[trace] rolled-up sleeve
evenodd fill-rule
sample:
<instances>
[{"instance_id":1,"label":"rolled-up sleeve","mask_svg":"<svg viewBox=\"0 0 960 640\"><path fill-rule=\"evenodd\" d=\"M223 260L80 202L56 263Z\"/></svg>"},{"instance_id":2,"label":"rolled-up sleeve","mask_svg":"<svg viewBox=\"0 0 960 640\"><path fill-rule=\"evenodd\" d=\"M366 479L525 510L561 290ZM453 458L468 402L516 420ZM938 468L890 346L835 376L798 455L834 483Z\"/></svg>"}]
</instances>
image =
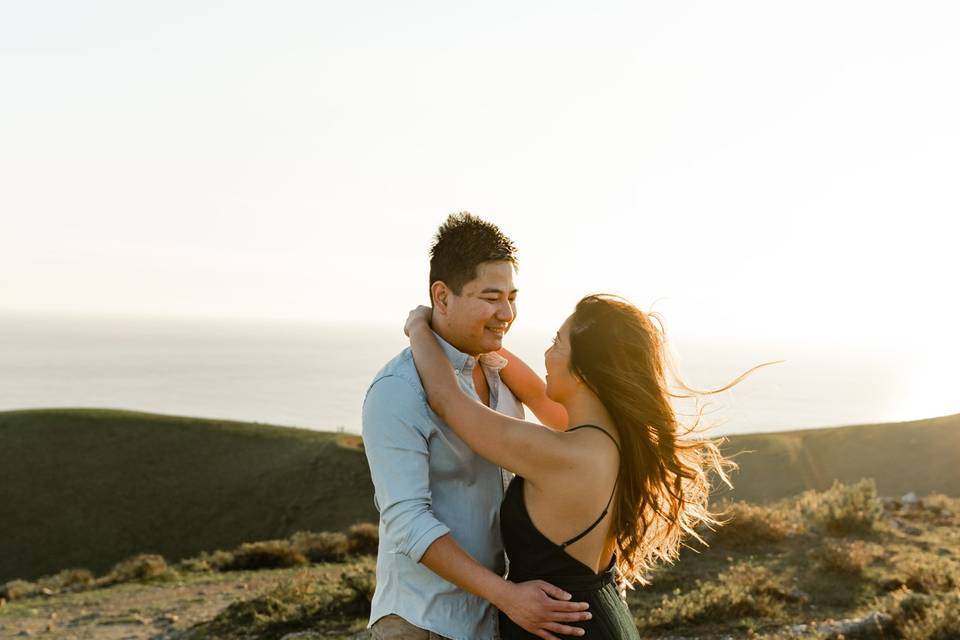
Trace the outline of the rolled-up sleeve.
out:
<instances>
[{"instance_id":1,"label":"rolled-up sleeve","mask_svg":"<svg viewBox=\"0 0 960 640\"><path fill-rule=\"evenodd\" d=\"M397 376L387 375L375 381L367 392L362 411L362 432L365 450L375 490L376 503L380 514L383 534L394 552L405 554L417 563L434 540L451 531L446 525L437 520L432 511L429 477L429 425L424 402L413 385Z\"/></svg>"}]
</instances>

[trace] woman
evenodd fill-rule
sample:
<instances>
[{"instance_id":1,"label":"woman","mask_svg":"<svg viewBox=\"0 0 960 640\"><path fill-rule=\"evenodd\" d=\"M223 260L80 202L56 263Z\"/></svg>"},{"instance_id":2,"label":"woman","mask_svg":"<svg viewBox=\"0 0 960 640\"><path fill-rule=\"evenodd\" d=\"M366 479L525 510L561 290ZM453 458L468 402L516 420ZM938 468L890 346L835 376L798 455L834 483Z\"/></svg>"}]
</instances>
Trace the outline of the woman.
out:
<instances>
[{"instance_id":1,"label":"woman","mask_svg":"<svg viewBox=\"0 0 960 640\"><path fill-rule=\"evenodd\" d=\"M697 426L681 430L669 400L674 395L666 389L663 331L655 327L646 314L622 299L607 295L590 295L582 299L560 328L545 356L546 385L508 352L502 352L511 362L501 373L506 384L549 428L505 416L481 404L461 390L447 359L430 328L431 309L422 306L411 312L406 325L415 363L432 409L478 454L516 474L508 487L501 509L501 529L512 583L536 579L547 581L573 594L572 600L588 602L591 619L574 623L591 639L640 638L618 587L648 582L645 577L658 560L675 561L684 533L698 537L695 526L720 524L707 507L709 492L708 470L712 470L729 486L726 470L736 465L721 456L716 442L688 437ZM501 634L504 639L537 638L500 613ZM722 389L697 393L717 393L738 383L749 371Z\"/></svg>"}]
</instances>

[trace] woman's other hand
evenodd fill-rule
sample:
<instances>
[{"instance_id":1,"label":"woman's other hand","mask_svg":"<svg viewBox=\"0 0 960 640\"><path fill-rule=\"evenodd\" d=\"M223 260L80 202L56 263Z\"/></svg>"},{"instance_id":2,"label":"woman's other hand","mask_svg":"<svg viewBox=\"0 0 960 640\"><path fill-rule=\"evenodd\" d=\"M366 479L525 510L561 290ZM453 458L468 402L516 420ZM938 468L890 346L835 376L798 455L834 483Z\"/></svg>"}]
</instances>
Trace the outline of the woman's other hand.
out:
<instances>
[{"instance_id":1,"label":"woman's other hand","mask_svg":"<svg viewBox=\"0 0 960 640\"><path fill-rule=\"evenodd\" d=\"M432 309L429 307L421 305L410 311L404 327L404 332L407 337L409 337L412 331L418 324L423 323L429 327L432 316Z\"/></svg>"}]
</instances>

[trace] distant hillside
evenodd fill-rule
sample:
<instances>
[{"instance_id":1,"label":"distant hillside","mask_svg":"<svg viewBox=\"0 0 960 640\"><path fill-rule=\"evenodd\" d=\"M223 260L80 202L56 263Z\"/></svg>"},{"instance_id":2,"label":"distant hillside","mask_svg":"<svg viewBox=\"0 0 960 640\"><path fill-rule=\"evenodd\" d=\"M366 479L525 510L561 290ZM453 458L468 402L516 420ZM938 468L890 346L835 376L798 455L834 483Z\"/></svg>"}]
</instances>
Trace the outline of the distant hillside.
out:
<instances>
[{"instance_id":1,"label":"distant hillside","mask_svg":"<svg viewBox=\"0 0 960 640\"><path fill-rule=\"evenodd\" d=\"M733 498L760 503L770 502L810 489L825 490L836 479L846 482L854 482L862 478L874 478L880 495L900 496L909 491L925 494L933 491L960 497L960 414L910 422L850 426L786 432L732 436L723 450L728 455L740 453L734 458L741 468L734 478Z\"/></svg>"},{"instance_id":2,"label":"distant hillside","mask_svg":"<svg viewBox=\"0 0 960 640\"><path fill-rule=\"evenodd\" d=\"M102 573L119 560L139 552L156 552L173 561L207 550L231 548L245 541L285 537L298 530L338 530L360 521L376 521L372 486L358 436L260 424L175 417L121 411L65 409L0 412L0 582L15 578L30 579L76 565ZM936 491L960 497L960 415L906 423L871 425L731 437L724 452L754 451L739 455L733 498L765 503L811 488L826 489L835 478L849 482L873 476L880 494L898 496L912 490L921 494Z\"/></svg>"},{"instance_id":3,"label":"distant hillside","mask_svg":"<svg viewBox=\"0 0 960 640\"><path fill-rule=\"evenodd\" d=\"M100 573L120 559L141 552L156 552L171 560L194 555L200 551L231 547L250 540L284 537L298 530L339 530L359 521L376 521L373 492L359 437L261 424L174 417L121 411L64 409L0 412L0 582L16 577L29 578L77 565Z\"/></svg>"}]
</instances>

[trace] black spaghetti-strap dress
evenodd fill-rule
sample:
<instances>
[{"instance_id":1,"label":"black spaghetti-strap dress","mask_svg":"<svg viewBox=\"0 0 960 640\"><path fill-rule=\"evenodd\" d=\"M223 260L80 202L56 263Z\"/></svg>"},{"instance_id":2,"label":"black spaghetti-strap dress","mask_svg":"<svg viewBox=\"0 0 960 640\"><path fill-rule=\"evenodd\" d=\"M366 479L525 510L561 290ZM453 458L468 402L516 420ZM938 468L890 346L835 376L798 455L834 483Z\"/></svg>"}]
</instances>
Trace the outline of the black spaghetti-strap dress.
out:
<instances>
[{"instance_id":1,"label":"black spaghetti-strap dress","mask_svg":"<svg viewBox=\"0 0 960 640\"><path fill-rule=\"evenodd\" d=\"M613 492L601 516L582 533L559 545L546 538L533 524L523 499L523 477L515 476L509 485L500 509L501 530L504 546L509 562L509 580L516 583L532 580L544 580L572 594L572 601L588 603L592 618L587 621L564 623L583 628L586 632L581 638L596 640L640 640L640 636L626 604L620 597L615 584L614 571L616 556L612 557L607 569L599 574L566 552L565 547L579 540L595 528L606 515L613 497ZM538 638L517 625L501 612L499 616L501 638L505 640L530 639ZM582 425L569 429L592 428L600 430L613 440L619 450L619 444L606 430L594 425ZM557 635L562 638L575 638L579 636Z\"/></svg>"}]
</instances>

